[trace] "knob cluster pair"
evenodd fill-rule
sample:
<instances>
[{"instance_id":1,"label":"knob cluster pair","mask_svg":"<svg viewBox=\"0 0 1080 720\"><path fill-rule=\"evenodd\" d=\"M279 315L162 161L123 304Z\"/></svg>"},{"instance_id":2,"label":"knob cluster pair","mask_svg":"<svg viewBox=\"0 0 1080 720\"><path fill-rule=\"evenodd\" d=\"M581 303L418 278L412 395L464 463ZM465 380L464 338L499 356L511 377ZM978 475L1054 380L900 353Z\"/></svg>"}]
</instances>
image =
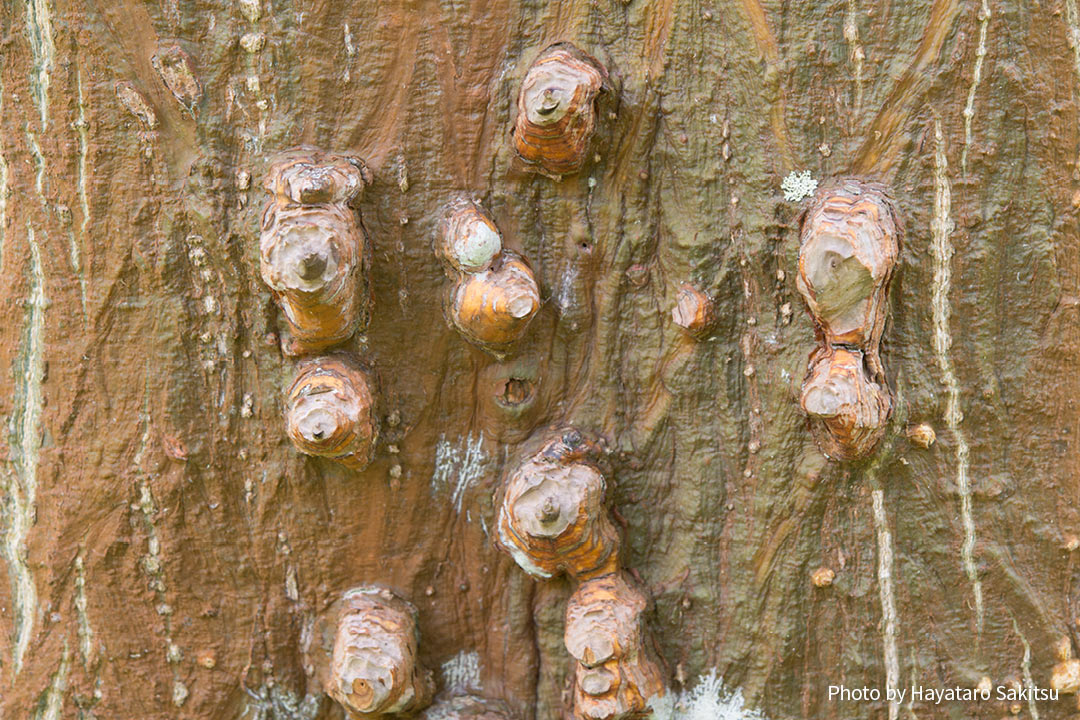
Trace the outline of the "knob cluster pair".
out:
<instances>
[{"instance_id":1,"label":"knob cluster pair","mask_svg":"<svg viewBox=\"0 0 1080 720\"><path fill-rule=\"evenodd\" d=\"M844 178L819 190L804 216L801 234L797 287L804 298L814 322L819 345L810 356L808 372L801 391L801 405L813 421L813 427L823 453L838 460L856 460L868 455L883 435L893 404L880 356L880 344L885 325L889 285L898 256L903 228L888 190L883 185Z\"/></svg>"},{"instance_id":2,"label":"knob cluster pair","mask_svg":"<svg viewBox=\"0 0 1080 720\"><path fill-rule=\"evenodd\" d=\"M286 319L281 344L284 355L298 359L297 376L286 393L287 434L301 453L328 457L356 470L370 463L378 434L374 384L370 375L354 357L340 348L370 322L372 302L370 278L371 246L359 212L354 206L372 175L359 158L302 148L284 154L271 164L264 185L271 197L263 211L260 244L260 271Z\"/></svg>"},{"instance_id":3,"label":"knob cluster pair","mask_svg":"<svg viewBox=\"0 0 1080 720\"><path fill-rule=\"evenodd\" d=\"M668 693L643 619L648 604L645 594L619 564L620 537L606 507L607 471L602 461L602 445L577 429L565 429L517 467L506 479L499 511L497 543L527 573L543 581L564 574L577 585L565 609L564 644L575 662L573 716L580 720L616 720L639 717Z\"/></svg>"}]
</instances>

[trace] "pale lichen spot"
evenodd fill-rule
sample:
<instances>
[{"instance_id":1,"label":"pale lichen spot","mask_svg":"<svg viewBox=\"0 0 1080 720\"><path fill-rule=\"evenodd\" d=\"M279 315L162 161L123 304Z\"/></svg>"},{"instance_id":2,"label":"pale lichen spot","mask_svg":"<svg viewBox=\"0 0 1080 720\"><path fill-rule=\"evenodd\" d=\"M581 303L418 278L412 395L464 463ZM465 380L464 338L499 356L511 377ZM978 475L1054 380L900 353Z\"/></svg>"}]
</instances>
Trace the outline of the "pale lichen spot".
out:
<instances>
[{"instance_id":1,"label":"pale lichen spot","mask_svg":"<svg viewBox=\"0 0 1080 720\"><path fill-rule=\"evenodd\" d=\"M817 190L818 182L811 175L810 171L796 172L792 170L783 181L781 187L785 200L792 202L799 202L803 199L813 194Z\"/></svg>"}]
</instances>

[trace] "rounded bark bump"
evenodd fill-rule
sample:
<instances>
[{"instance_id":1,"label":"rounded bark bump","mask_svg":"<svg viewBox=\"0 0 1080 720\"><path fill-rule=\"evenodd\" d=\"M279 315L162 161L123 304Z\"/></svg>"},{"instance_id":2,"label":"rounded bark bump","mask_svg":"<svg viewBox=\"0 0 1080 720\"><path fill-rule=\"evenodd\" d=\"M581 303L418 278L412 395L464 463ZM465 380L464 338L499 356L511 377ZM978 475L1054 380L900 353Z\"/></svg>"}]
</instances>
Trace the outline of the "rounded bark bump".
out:
<instances>
[{"instance_id":1,"label":"rounded bark bump","mask_svg":"<svg viewBox=\"0 0 1080 720\"><path fill-rule=\"evenodd\" d=\"M419 637L416 608L387 589L375 585L351 589L318 618L304 650L306 665L324 692L341 705L349 718L375 718L390 715L411 714L429 706L435 685L431 673L419 664L418 653Z\"/></svg>"},{"instance_id":2,"label":"rounded bark bump","mask_svg":"<svg viewBox=\"0 0 1080 720\"><path fill-rule=\"evenodd\" d=\"M556 179L579 171L588 157L590 144L597 121L596 97L607 87L607 72L601 63L572 44L563 42L548 46L530 66L519 91L514 136L516 150L529 169Z\"/></svg>"},{"instance_id":3,"label":"rounded bark bump","mask_svg":"<svg viewBox=\"0 0 1080 720\"><path fill-rule=\"evenodd\" d=\"M711 297L697 288L690 284L683 284L677 295L676 304L671 313L673 322L681 329L692 337L700 339L706 336L712 328L715 320L715 305Z\"/></svg>"},{"instance_id":4,"label":"rounded bark bump","mask_svg":"<svg viewBox=\"0 0 1080 720\"><path fill-rule=\"evenodd\" d=\"M583 449L589 442L574 431L568 431L519 465L508 479L499 513L498 545L515 559L519 566L534 577L549 578L564 572L572 578L581 579L611 573L618 567L619 536L605 508L606 481L599 467L587 457L592 450Z\"/></svg>"},{"instance_id":5,"label":"rounded bark bump","mask_svg":"<svg viewBox=\"0 0 1080 720\"><path fill-rule=\"evenodd\" d=\"M509 250L503 250L488 269L481 272L461 274L451 289L447 311L450 322L467 341L498 357L505 356L519 339L523 337L541 304L540 291L531 267L522 257Z\"/></svg>"},{"instance_id":6,"label":"rounded bark bump","mask_svg":"<svg viewBox=\"0 0 1080 720\"><path fill-rule=\"evenodd\" d=\"M287 432L297 450L308 455L327 457L355 470L361 470L370 463L378 436L378 427L375 414L375 395L369 375L344 356L318 358L302 363L296 378L287 392L286 409Z\"/></svg>"}]
</instances>

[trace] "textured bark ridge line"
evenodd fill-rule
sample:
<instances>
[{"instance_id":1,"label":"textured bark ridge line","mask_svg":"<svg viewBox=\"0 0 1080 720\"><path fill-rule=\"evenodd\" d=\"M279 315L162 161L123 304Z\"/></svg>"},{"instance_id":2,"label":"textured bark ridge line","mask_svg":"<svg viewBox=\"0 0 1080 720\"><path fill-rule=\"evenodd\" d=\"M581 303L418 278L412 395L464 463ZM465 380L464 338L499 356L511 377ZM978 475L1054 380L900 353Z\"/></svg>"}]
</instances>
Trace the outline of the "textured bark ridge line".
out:
<instances>
[{"instance_id":1,"label":"textured bark ridge line","mask_svg":"<svg viewBox=\"0 0 1080 720\"><path fill-rule=\"evenodd\" d=\"M1078 78L1080 80L1080 12L1078 12L1077 4L1076 0L1065 0L1067 28L1069 39L1069 45L1073 52L1074 67Z\"/></svg>"},{"instance_id":2,"label":"textured bark ridge line","mask_svg":"<svg viewBox=\"0 0 1080 720\"><path fill-rule=\"evenodd\" d=\"M892 535L885 507L884 492L879 488L872 488L872 498L873 515L877 541L877 578L882 614L882 622L881 626L886 687L894 692L900 687L900 675L897 640L899 625L896 603L896 596L893 584L894 560ZM899 713L899 702L894 700L889 703L889 720L896 720Z\"/></svg>"},{"instance_id":3,"label":"textured bark ridge line","mask_svg":"<svg viewBox=\"0 0 1080 720\"><path fill-rule=\"evenodd\" d=\"M190 693L188 686L181 677L179 665L182 658L181 651L174 638L173 617L174 608L169 602L167 575L165 564L166 560L160 533L155 519L159 510L158 504L154 498L149 478L140 472L138 483L138 498L137 509L147 541L147 553L140 558L140 569L148 580L147 585L152 592L155 602L154 610L161 624L167 662L171 678L170 696L172 705L178 708L184 705ZM139 468L149 437L148 426L143 435L140 447L136 455L134 465Z\"/></svg>"},{"instance_id":4,"label":"textured bark ridge line","mask_svg":"<svg viewBox=\"0 0 1080 720\"><path fill-rule=\"evenodd\" d=\"M972 71L972 79L963 113L964 121L964 143L961 155L961 170L963 177L967 176L968 153L973 140L973 131L972 127L975 114L975 103L978 87L981 81L984 59L987 52L986 45L989 24L991 13L988 0L982 0L978 14L979 27L978 34L978 43L975 53L975 60Z\"/></svg>"},{"instance_id":5,"label":"textured bark ridge line","mask_svg":"<svg viewBox=\"0 0 1080 720\"><path fill-rule=\"evenodd\" d=\"M33 636L35 618L38 613L38 593L32 571L27 559L27 536L35 520L40 446L42 435L41 420L44 398L42 390L45 368L45 314L47 303L41 253L33 228L27 223L27 237L30 247L29 288L22 337L14 364L18 380L14 390L14 400L9 429L9 450L12 468L4 473L6 498L4 511L6 527L3 534L2 550L11 578L13 622L12 663L15 677L21 672L24 657Z\"/></svg>"},{"instance_id":6,"label":"textured bark ridge line","mask_svg":"<svg viewBox=\"0 0 1080 720\"><path fill-rule=\"evenodd\" d=\"M934 0L915 55L884 101L871 126L864 136L865 140L851 165L851 171L858 173L872 173L880 177L890 177L895 173L901 150L908 138L903 130L910 117L919 107L918 101L925 97L933 76L928 70L932 64L939 61L943 48L960 10L960 0Z\"/></svg>"},{"instance_id":7,"label":"textured bark ridge line","mask_svg":"<svg viewBox=\"0 0 1080 720\"><path fill-rule=\"evenodd\" d=\"M771 78L770 86L778 80L780 64L779 46L771 28L761 0L741 0L741 5L746 18L751 27L751 32L760 53L769 67ZM794 148L787 129L786 97L782 91L777 92L775 88L769 87L774 101L770 105L770 126L785 168L792 168L796 166Z\"/></svg>"},{"instance_id":8,"label":"textured bark ridge line","mask_svg":"<svg viewBox=\"0 0 1080 720\"><path fill-rule=\"evenodd\" d=\"M965 572L971 585L975 611L977 632L982 633L984 611L982 586L974 560L976 533L972 504L972 493L969 476L970 462L970 449L964 432L961 426L960 387L950 354L952 343L950 320L951 263L954 251L950 238L954 228L951 216L951 189L948 173L948 164L940 120L935 117L934 126L935 157L934 176L934 214L931 226L934 264L933 289L931 302L933 311L933 349L946 393L945 421L955 443L956 479L964 537L961 549L961 557Z\"/></svg>"}]
</instances>

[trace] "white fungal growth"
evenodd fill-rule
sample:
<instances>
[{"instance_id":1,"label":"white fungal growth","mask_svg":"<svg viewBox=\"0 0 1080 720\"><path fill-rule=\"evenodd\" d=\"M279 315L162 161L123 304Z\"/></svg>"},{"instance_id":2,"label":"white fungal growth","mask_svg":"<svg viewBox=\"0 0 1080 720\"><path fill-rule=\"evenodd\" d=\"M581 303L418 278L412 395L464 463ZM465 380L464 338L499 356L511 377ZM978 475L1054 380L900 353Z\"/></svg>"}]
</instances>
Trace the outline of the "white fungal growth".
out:
<instances>
[{"instance_id":1,"label":"white fungal growth","mask_svg":"<svg viewBox=\"0 0 1080 720\"><path fill-rule=\"evenodd\" d=\"M480 660L479 655L476 651L470 652L462 651L441 665L441 671L444 687L450 691L477 691L481 689L480 672Z\"/></svg>"},{"instance_id":2,"label":"white fungal growth","mask_svg":"<svg viewBox=\"0 0 1080 720\"><path fill-rule=\"evenodd\" d=\"M786 200L790 202L800 202L802 199L811 195L817 190L818 183L811 175L810 171L797 172L793 171L782 181L781 189Z\"/></svg>"},{"instance_id":3,"label":"white fungal growth","mask_svg":"<svg viewBox=\"0 0 1080 720\"><path fill-rule=\"evenodd\" d=\"M465 438L458 437L457 443L448 442L442 435L436 446L435 465L432 481L432 489L437 492L449 488L451 492L451 500L456 512L460 513L465 493L470 486L482 477L484 469L488 463L489 458L483 449L483 434L479 433L474 440L471 433Z\"/></svg>"}]
</instances>

